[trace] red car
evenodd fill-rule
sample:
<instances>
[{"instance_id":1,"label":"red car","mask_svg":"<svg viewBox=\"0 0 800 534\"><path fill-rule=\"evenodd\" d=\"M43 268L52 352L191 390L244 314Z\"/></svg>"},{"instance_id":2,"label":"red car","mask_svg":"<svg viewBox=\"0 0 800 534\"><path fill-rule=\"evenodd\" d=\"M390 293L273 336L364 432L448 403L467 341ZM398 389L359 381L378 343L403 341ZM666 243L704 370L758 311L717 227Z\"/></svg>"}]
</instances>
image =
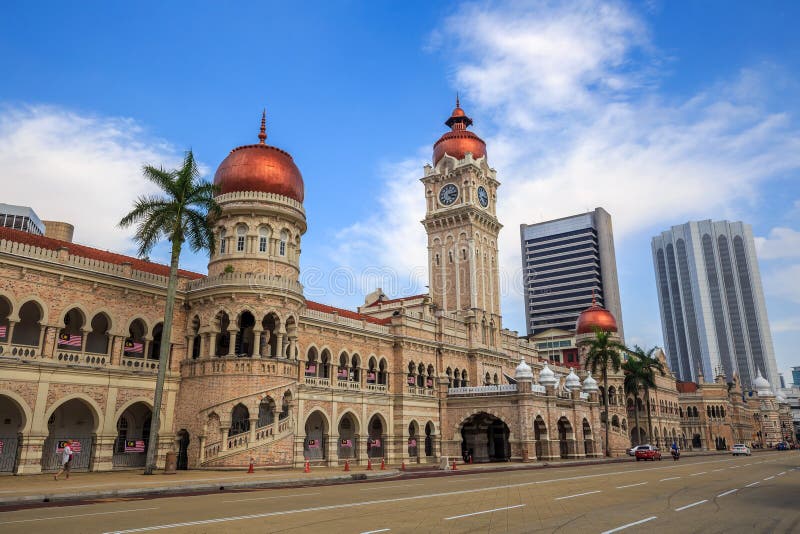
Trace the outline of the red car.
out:
<instances>
[{"instance_id":1,"label":"red car","mask_svg":"<svg viewBox=\"0 0 800 534\"><path fill-rule=\"evenodd\" d=\"M661 460L661 453L659 448L654 446L643 446L638 448L635 452L635 456L637 461L644 459L645 460Z\"/></svg>"}]
</instances>

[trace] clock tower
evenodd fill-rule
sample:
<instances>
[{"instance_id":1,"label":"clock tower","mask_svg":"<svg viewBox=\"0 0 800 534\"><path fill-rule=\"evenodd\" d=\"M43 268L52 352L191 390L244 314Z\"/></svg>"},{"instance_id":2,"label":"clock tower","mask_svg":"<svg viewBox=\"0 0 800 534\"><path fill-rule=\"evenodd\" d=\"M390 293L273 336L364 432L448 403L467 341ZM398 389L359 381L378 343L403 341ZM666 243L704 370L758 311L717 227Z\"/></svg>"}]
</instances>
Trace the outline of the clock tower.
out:
<instances>
[{"instance_id":1,"label":"clock tower","mask_svg":"<svg viewBox=\"0 0 800 534\"><path fill-rule=\"evenodd\" d=\"M433 165L426 165L421 180L425 187L426 205L426 218L422 221L428 236L429 285L431 298L436 306L446 312L466 315L471 312L478 322L500 328L500 313L498 251L498 234L502 226L495 215L498 184L496 171L488 166L484 141L467 129L473 122L461 108L457 98L455 110L445 124L452 128L434 144Z\"/></svg>"}]
</instances>

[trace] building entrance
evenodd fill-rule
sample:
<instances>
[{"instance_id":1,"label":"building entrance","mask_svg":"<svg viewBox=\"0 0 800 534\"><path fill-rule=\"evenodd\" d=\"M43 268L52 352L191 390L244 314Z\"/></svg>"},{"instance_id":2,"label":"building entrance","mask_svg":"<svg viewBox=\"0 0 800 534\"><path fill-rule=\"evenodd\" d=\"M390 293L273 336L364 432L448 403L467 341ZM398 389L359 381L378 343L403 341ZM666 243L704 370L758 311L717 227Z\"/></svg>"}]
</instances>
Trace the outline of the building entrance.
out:
<instances>
[{"instance_id":1,"label":"building entrance","mask_svg":"<svg viewBox=\"0 0 800 534\"><path fill-rule=\"evenodd\" d=\"M510 450L509 437L510 431L508 427L501 419L486 413L478 413L465 420L461 427L462 443L462 452L465 459L471 457L473 462L477 463L499 461L508 461L511 455Z\"/></svg>"}]
</instances>

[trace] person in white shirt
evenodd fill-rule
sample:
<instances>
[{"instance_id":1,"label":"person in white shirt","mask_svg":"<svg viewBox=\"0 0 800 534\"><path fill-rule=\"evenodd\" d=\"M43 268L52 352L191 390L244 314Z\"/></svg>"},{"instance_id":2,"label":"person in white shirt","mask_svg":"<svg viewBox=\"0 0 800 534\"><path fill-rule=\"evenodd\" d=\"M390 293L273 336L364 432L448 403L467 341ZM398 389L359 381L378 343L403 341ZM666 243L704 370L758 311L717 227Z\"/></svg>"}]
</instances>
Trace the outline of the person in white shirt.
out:
<instances>
[{"instance_id":1,"label":"person in white shirt","mask_svg":"<svg viewBox=\"0 0 800 534\"><path fill-rule=\"evenodd\" d=\"M62 452L61 461L62 467L56 474L53 479L57 481L59 476L63 473L65 473L65 478L69 479L72 458L73 454L72 447L72 440L67 440L64 445Z\"/></svg>"}]
</instances>

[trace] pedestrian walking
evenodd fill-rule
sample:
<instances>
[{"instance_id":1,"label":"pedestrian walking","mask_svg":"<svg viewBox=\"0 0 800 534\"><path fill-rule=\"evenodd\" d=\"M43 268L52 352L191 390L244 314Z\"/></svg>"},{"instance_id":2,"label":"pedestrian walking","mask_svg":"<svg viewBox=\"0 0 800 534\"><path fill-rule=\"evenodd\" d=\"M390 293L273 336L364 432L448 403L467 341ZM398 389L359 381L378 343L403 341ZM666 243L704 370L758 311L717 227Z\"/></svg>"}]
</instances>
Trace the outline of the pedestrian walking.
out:
<instances>
[{"instance_id":1,"label":"pedestrian walking","mask_svg":"<svg viewBox=\"0 0 800 534\"><path fill-rule=\"evenodd\" d=\"M54 480L58 481L58 477L63 473L65 473L65 478L69 479L70 472L71 468L71 462L73 457L72 444L72 440L67 440L64 444L62 451L61 462L61 468L54 476Z\"/></svg>"}]
</instances>

